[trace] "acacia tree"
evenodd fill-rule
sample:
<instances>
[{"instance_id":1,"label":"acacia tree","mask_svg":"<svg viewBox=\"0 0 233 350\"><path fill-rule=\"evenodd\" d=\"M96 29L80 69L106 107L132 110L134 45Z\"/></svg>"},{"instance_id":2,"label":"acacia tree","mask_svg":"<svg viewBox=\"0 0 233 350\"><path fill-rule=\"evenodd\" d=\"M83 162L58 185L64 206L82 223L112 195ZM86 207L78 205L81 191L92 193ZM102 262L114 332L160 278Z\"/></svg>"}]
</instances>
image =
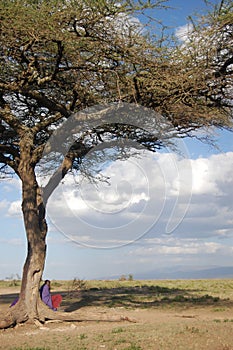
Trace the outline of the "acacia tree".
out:
<instances>
[{"instance_id":1,"label":"acacia tree","mask_svg":"<svg viewBox=\"0 0 233 350\"><path fill-rule=\"evenodd\" d=\"M0 168L2 175L16 174L22 182L22 209L28 245L26 259L23 270L19 302L1 319L0 328L7 327L20 322L58 318L67 319L73 316L60 313L55 313L47 308L40 300L38 291L45 263L47 226L46 219L46 204L50 195L63 177L73 168L78 169L82 159L94 145L115 137L126 137L136 141L151 150L161 147L161 140L142 129L129 124L126 115L123 123L105 124L81 134L67 151L62 162L44 191L39 185L36 171L36 167L43 156L46 145L54 130L74 114L88 107L120 101L127 103L136 103L158 112L169 122L173 129L173 136L180 137L189 136L191 132L203 126L231 127L231 105L229 96L231 89L232 60L231 31L232 16L230 1L223 2L193 29L192 38L185 45L171 46L168 39L150 33L134 16L151 8L155 9L163 5L164 1L143 1L85 0L61 1L29 0L5 0L0 3L1 17L0 57L1 61L0 76ZM80 314L74 317L80 320L88 316ZM101 115L96 114L94 118L101 119ZM223 40L218 40L220 32ZM209 41L204 40L208 35Z\"/></svg>"}]
</instances>

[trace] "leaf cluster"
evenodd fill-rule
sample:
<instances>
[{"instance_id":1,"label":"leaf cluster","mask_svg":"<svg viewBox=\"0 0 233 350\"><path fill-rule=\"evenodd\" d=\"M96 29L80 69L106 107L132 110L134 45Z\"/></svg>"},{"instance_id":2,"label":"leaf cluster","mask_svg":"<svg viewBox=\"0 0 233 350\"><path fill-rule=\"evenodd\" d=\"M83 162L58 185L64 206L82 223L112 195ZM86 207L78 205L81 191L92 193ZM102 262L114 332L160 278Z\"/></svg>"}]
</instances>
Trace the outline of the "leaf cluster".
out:
<instances>
[{"instance_id":1,"label":"leaf cluster","mask_svg":"<svg viewBox=\"0 0 233 350\"><path fill-rule=\"evenodd\" d=\"M186 42L170 45L167 39L156 38L139 20L138 13L142 14L148 9L165 7L166 1L139 1L89 0L5 0L0 3L1 22L0 39L0 163L7 165L17 172L24 146L27 141L32 165L36 165L42 156L46 143L56 128L73 114L91 106L119 101L140 104L160 113L164 119L171 123L175 131L172 136L183 137L204 126L231 127L232 117L232 22L232 4L227 0L223 0L219 6L193 24L193 29ZM151 137L141 131L139 136L129 127L123 128L119 122L118 128L105 124L101 133L109 138L124 137L134 138L151 149L155 148L159 143L157 138ZM86 144L83 148L83 156L96 141L101 142L100 131L96 129L81 137L76 144Z\"/></svg>"}]
</instances>

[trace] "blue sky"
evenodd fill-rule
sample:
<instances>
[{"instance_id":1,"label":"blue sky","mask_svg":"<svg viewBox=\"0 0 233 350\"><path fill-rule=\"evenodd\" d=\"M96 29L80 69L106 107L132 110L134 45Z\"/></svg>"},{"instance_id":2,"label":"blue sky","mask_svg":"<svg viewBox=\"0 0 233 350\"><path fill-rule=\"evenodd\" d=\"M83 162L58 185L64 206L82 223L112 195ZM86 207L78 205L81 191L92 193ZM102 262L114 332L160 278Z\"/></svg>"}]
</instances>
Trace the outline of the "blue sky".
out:
<instances>
[{"instance_id":1,"label":"blue sky","mask_svg":"<svg viewBox=\"0 0 233 350\"><path fill-rule=\"evenodd\" d=\"M152 154L144 151L140 159L133 158L123 162L118 161L106 167L104 175L112 177L109 184L103 183L91 186L85 179L68 177L49 200L48 211L49 232L47 240L48 246L44 278L55 279L71 279L75 277L85 279L118 277L124 274L142 275L152 271L178 269L182 266L199 269L217 266L232 266L233 240L232 198L233 194L233 141L231 132L215 130L215 135L218 148L214 148L195 140L185 139L180 146L185 151L184 158L167 149L160 153ZM1 220L0 251L0 279L21 273L26 255L26 241L20 209L20 184L17 178L0 182L0 210ZM169 4L180 10L167 11L164 17L168 24L177 28L185 25L187 15L204 7L203 2L198 0L186 1L171 0ZM73 185L75 181L79 181L79 187Z\"/></svg>"}]
</instances>

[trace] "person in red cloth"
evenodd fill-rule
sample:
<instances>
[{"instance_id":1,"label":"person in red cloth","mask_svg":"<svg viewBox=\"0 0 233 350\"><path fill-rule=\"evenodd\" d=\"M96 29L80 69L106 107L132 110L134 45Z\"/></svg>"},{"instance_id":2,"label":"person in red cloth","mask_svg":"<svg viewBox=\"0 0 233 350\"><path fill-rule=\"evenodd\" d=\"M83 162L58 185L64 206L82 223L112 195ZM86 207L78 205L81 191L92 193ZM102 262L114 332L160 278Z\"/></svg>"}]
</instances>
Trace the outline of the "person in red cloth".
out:
<instances>
[{"instance_id":1,"label":"person in red cloth","mask_svg":"<svg viewBox=\"0 0 233 350\"><path fill-rule=\"evenodd\" d=\"M40 295L43 302L50 308L55 311L57 311L57 309L60 305L62 301L62 297L60 294L52 295L51 296L50 289L50 284L51 286L50 280L45 280L44 284L41 286L40 291Z\"/></svg>"}]
</instances>

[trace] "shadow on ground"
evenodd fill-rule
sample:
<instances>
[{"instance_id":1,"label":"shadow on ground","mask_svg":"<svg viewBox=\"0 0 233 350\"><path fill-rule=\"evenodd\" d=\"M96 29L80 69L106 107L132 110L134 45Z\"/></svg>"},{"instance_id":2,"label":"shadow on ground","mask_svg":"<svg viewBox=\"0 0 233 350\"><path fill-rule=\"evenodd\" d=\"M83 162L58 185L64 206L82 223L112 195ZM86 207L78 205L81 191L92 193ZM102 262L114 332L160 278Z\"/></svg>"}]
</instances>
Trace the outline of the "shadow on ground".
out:
<instances>
[{"instance_id":1,"label":"shadow on ground","mask_svg":"<svg viewBox=\"0 0 233 350\"><path fill-rule=\"evenodd\" d=\"M162 307L168 305L178 305L197 306L222 305L220 306L226 305L230 306L231 301L228 299L222 299L207 294L203 295L199 294L198 291L169 288L157 286L138 286L133 287L124 287L104 289L92 289L79 291L70 296L63 294L63 310L69 312L74 311L82 307L93 306L122 307L127 308L151 308Z\"/></svg>"},{"instance_id":2,"label":"shadow on ground","mask_svg":"<svg viewBox=\"0 0 233 350\"><path fill-rule=\"evenodd\" d=\"M8 305L9 305L9 308L11 304L17 297L18 299L18 295L20 294L16 293L12 293L10 294L1 294L0 297L0 306L1 304Z\"/></svg>"},{"instance_id":3,"label":"shadow on ground","mask_svg":"<svg viewBox=\"0 0 233 350\"><path fill-rule=\"evenodd\" d=\"M71 292L60 292L63 298L61 309L66 312L71 312L79 309L83 307L93 306L110 307L122 307L127 309L140 308L153 308L179 306L193 307L198 306L206 307L212 305L216 305L216 307L225 306L229 307L233 306L233 302L228 299L221 299L218 297L209 295L209 294L202 295L200 291L183 289L171 288L156 286L148 286L143 286L124 287L110 288L94 288ZM19 295L15 293L10 294L4 294L0 295L0 304L10 305Z\"/></svg>"}]
</instances>

